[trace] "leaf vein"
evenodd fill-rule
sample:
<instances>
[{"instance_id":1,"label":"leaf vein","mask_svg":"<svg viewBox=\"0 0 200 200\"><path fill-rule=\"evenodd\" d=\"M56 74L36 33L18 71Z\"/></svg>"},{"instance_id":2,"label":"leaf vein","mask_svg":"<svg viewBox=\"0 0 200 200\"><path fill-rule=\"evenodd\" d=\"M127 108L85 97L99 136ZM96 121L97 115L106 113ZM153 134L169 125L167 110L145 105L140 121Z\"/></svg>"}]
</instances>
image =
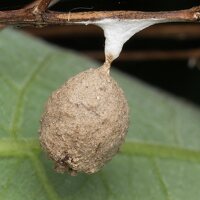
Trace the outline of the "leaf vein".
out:
<instances>
[{"instance_id":1,"label":"leaf vein","mask_svg":"<svg viewBox=\"0 0 200 200\"><path fill-rule=\"evenodd\" d=\"M45 67L45 64L48 60L51 55L50 53L45 56L45 57L41 62L31 74L20 91L19 94L15 108L13 118L11 125L10 132L12 137L15 138L17 137L17 134L16 134L19 129L19 125L21 117L21 113L24 105L24 99L26 92L31 84L32 84L35 79L40 71Z\"/></svg>"},{"instance_id":2,"label":"leaf vein","mask_svg":"<svg viewBox=\"0 0 200 200\"><path fill-rule=\"evenodd\" d=\"M18 92L19 90L15 84L8 78L4 75L5 76L0 75L1 80L9 87L15 92Z\"/></svg>"},{"instance_id":3,"label":"leaf vein","mask_svg":"<svg viewBox=\"0 0 200 200\"><path fill-rule=\"evenodd\" d=\"M5 194L7 192L12 180L13 180L14 175L18 172L18 170L17 166L18 168L21 163L20 160L17 160L15 164L15 170L13 170L13 172L9 174L9 177L7 177L7 180L4 186L3 187L2 192L1 190L0 195L1 199L3 199L4 192Z\"/></svg>"},{"instance_id":4,"label":"leaf vein","mask_svg":"<svg viewBox=\"0 0 200 200\"><path fill-rule=\"evenodd\" d=\"M178 147L160 144L148 143L144 143L136 141L127 141L122 147L120 153L125 155L132 156L138 155L148 157L168 158L172 158L174 159L192 161L196 162L200 162L200 150L196 150L188 149L184 147ZM0 142L0 156L3 157L7 156L11 157L27 155L32 152L36 153L40 153L41 149L39 143L37 139L27 139L19 140L21 139L16 140L10 139L1 139Z\"/></svg>"},{"instance_id":5,"label":"leaf vein","mask_svg":"<svg viewBox=\"0 0 200 200\"><path fill-rule=\"evenodd\" d=\"M155 158L151 158L150 160L151 160L153 168L154 173L158 180L160 185L161 189L166 197L166 200L171 200L167 187L164 180L163 179L163 178L160 171L159 167L156 162Z\"/></svg>"},{"instance_id":6,"label":"leaf vein","mask_svg":"<svg viewBox=\"0 0 200 200\"><path fill-rule=\"evenodd\" d=\"M101 180L105 189L107 198L106 197L107 200L112 198L110 197L115 197L116 199L116 195L115 195L107 182L106 177L104 174L104 173L101 172L100 175Z\"/></svg>"},{"instance_id":7,"label":"leaf vein","mask_svg":"<svg viewBox=\"0 0 200 200\"><path fill-rule=\"evenodd\" d=\"M46 174L46 172L43 165L39 159L34 154L30 154L30 158L33 164L36 171L37 175L45 190L48 196L49 200L58 200L60 199L57 193L54 188L50 183Z\"/></svg>"},{"instance_id":8,"label":"leaf vein","mask_svg":"<svg viewBox=\"0 0 200 200\"><path fill-rule=\"evenodd\" d=\"M127 141L122 147L120 152L123 154L130 155L140 155L148 157L154 157L167 158L171 158L175 159L191 161L200 162L200 151L198 150L188 149L184 147L171 146L167 145L151 143L147 143L135 141Z\"/></svg>"}]
</instances>

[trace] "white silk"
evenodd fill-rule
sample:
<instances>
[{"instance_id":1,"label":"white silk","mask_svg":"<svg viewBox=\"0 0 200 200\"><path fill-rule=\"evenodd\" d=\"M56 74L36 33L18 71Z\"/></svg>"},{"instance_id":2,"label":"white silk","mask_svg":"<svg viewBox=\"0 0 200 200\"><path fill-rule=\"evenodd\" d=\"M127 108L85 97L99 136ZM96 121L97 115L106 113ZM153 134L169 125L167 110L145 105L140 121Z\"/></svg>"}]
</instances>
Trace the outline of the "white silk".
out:
<instances>
[{"instance_id":1,"label":"white silk","mask_svg":"<svg viewBox=\"0 0 200 200\"><path fill-rule=\"evenodd\" d=\"M117 58L119 55L125 42L130 39L133 35L142 30L154 24L158 23L163 22L163 20L153 19L149 19L129 20L109 19L106 19L101 21L95 22L96 25L101 27L104 31L105 39L105 55L107 55L112 56L113 60Z\"/></svg>"}]
</instances>

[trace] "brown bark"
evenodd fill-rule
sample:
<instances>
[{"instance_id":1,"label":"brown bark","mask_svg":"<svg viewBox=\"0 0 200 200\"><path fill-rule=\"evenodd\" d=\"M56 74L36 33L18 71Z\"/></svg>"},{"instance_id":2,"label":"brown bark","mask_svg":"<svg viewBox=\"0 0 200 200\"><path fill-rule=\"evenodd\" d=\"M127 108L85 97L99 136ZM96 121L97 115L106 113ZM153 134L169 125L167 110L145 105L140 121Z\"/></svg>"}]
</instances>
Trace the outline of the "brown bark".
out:
<instances>
[{"instance_id":1,"label":"brown bark","mask_svg":"<svg viewBox=\"0 0 200 200\"><path fill-rule=\"evenodd\" d=\"M156 19L163 19L170 22L182 21L185 22L200 22L200 6L199 6L184 10L164 12L152 12L130 11L100 11L84 12L70 13L72 12L65 13L57 12L48 10L48 6L51 0L37 0L32 6L28 6L22 9L16 10L4 11L0 11L0 24L8 25L21 26L41 26L50 25L54 24L65 25L77 22L85 22L90 21L94 22L100 20L109 18L122 19L147 19L151 18Z\"/></svg>"}]
</instances>

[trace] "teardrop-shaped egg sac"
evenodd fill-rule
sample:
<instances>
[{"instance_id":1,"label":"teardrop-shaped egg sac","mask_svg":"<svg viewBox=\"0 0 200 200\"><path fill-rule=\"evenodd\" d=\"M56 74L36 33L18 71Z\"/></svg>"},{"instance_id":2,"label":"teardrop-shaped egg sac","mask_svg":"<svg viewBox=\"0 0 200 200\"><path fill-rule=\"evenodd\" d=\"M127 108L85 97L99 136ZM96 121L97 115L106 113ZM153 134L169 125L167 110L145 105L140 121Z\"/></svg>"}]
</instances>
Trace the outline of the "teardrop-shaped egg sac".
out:
<instances>
[{"instance_id":1,"label":"teardrop-shaped egg sac","mask_svg":"<svg viewBox=\"0 0 200 200\"><path fill-rule=\"evenodd\" d=\"M79 74L73 77L58 89L52 93L47 103L41 120L40 137L40 142L43 149L47 152L49 156L55 163L55 167L56 171L61 172L68 171L71 175L75 175L78 172L82 172L90 174L99 171L104 165L108 161L117 153L121 145L124 141L128 129L129 111L127 101L122 90L111 76L107 72L103 67L95 69L90 69Z\"/></svg>"}]
</instances>

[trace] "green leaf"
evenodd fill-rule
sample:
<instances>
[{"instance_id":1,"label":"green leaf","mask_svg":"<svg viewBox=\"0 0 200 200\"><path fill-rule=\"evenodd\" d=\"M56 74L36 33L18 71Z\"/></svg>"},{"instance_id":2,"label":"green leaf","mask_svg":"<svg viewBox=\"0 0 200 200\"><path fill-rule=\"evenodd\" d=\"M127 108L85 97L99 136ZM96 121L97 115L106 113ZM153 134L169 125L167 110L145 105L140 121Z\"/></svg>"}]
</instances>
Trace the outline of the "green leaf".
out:
<instances>
[{"instance_id":1,"label":"green leaf","mask_svg":"<svg viewBox=\"0 0 200 200\"><path fill-rule=\"evenodd\" d=\"M92 67L100 65L71 51L64 51L30 38L19 32L9 30L5 30L0 33L0 156L0 199L9 200L40 200L44 199L55 200L102 200L107 199L112 200L165 200L200 200L200 109L187 103L170 96L139 81L112 69L112 74L123 88L128 99L131 112L131 121L128 136L119 154L98 173L93 175L81 174L73 178L66 174L58 174L53 171L51 162L40 149L38 138L39 121L44 104L51 92L61 85L66 80L77 73Z\"/></svg>"}]
</instances>

